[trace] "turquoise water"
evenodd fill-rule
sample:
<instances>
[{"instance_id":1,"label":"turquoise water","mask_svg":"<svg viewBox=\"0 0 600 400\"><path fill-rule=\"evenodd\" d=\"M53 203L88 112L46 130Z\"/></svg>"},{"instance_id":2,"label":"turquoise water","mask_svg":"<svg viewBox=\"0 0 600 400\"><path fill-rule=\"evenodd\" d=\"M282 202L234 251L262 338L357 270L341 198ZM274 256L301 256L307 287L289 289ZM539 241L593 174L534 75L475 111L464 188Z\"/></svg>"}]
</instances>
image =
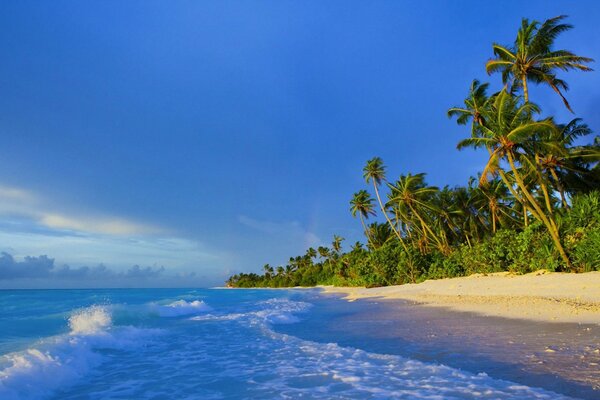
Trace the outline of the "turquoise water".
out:
<instances>
[{"instance_id":1,"label":"turquoise water","mask_svg":"<svg viewBox=\"0 0 600 400\"><path fill-rule=\"evenodd\" d=\"M472 399L565 399L556 393L492 378L483 373L475 374L433 363L427 363L391 354L367 352L359 347L342 346L336 337L320 337L319 342L302 339L302 320L310 316L314 320L318 298L315 291L191 289L129 289L125 290L48 290L0 291L0 399L279 399L283 398L332 399Z\"/></svg>"}]
</instances>

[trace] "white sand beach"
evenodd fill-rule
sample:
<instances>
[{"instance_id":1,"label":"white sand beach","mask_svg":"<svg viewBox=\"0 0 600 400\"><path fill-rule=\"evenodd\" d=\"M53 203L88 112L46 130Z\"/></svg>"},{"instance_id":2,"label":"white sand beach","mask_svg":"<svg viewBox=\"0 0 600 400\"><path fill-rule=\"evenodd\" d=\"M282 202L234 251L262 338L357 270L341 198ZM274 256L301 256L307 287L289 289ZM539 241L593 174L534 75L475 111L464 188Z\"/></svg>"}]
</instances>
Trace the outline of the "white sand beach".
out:
<instances>
[{"instance_id":1,"label":"white sand beach","mask_svg":"<svg viewBox=\"0 0 600 400\"><path fill-rule=\"evenodd\" d=\"M567 273L549 273L544 270L524 275L516 275L508 273L497 273L485 275L478 274L466 277L426 281L422 283L374 288L346 287L336 287L326 286L322 287L325 293L334 293L343 294L344 298L351 301L366 298L403 299L416 302L425 306L444 307L457 311L473 312L482 315L550 322L563 322L589 324L600 324L600 272L592 272L579 274Z\"/></svg>"}]
</instances>

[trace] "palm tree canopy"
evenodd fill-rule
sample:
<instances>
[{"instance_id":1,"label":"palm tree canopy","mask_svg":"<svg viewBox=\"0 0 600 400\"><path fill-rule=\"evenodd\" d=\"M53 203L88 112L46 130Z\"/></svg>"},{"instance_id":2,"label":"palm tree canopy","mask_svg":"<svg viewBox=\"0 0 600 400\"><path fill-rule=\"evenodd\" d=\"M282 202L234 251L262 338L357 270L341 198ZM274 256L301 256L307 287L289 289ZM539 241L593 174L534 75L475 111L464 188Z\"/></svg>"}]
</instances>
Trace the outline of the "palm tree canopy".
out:
<instances>
[{"instance_id":1,"label":"palm tree canopy","mask_svg":"<svg viewBox=\"0 0 600 400\"><path fill-rule=\"evenodd\" d=\"M571 107L562 92L568 90L567 84L556 76L557 70L567 71L572 70L591 71L592 69L585 64L595 61L591 58L579 56L567 50L553 50L555 39L562 33L569 30L574 26L561 22L567 17L562 15L547 20L542 23L523 19L515 41L512 46L505 46L498 44L493 44L494 58L489 60L486 65L486 71L490 74L498 72L502 74L503 81L511 91L519 88L523 89L526 101L528 101L527 86L527 79L537 84L543 83L551 87L562 99L566 107L571 111Z\"/></svg>"},{"instance_id":2,"label":"palm tree canopy","mask_svg":"<svg viewBox=\"0 0 600 400\"><path fill-rule=\"evenodd\" d=\"M375 157L367 161L367 163L363 169L363 176L367 183L373 181L376 185L380 184L382 180L385 180L385 165L383 164L383 160L379 157Z\"/></svg>"},{"instance_id":3,"label":"palm tree canopy","mask_svg":"<svg viewBox=\"0 0 600 400\"><path fill-rule=\"evenodd\" d=\"M351 206L350 210L352 214L352 216L356 216L358 214L363 216L361 217L367 218L371 215L375 215L373 203L373 199L369 193L365 190L360 190L354 194L352 199L350 202Z\"/></svg>"},{"instance_id":4,"label":"palm tree canopy","mask_svg":"<svg viewBox=\"0 0 600 400\"><path fill-rule=\"evenodd\" d=\"M482 115L481 116L482 111L486 106L489 98L487 92L489 85L488 83L482 83L476 79L471 82L471 84L469 93L467 97L464 101L464 107L453 107L449 109L447 113L448 117L457 117L457 123L460 125L466 125L471 119L474 124L483 124Z\"/></svg>"},{"instance_id":5,"label":"palm tree canopy","mask_svg":"<svg viewBox=\"0 0 600 400\"><path fill-rule=\"evenodd\" d=\"M337 235L334 235L333 237L332 248L333 248L335 252L339 253L341 250L341 244L343 240L345 240L344 238Z\"/></svg>"}]
</instances>

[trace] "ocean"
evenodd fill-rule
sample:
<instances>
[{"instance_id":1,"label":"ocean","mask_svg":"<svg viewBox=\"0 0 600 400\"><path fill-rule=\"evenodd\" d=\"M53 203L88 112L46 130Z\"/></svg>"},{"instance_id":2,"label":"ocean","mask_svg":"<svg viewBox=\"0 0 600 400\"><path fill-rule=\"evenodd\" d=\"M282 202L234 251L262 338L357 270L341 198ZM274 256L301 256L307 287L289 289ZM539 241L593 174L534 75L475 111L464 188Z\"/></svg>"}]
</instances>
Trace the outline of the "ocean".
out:
<instances>
[{"instance_id":1,"label":"ocean","mask_svg":"<svg viewBox=\"0 0 600 400\"><path fill-rule=\"evenodd\" d=\"M289 399L568 399L551 391L495 378L484 371L472 372L432 362L425 362L388 351L384 345L375 346L375 338L366 337L362 340L346 340L344 331L325 329L336 321L331 315L331 309L323 306L329 301L314 290L145 289L101 290L0 290L0 399Z\"/></svg>"}]
</instances>

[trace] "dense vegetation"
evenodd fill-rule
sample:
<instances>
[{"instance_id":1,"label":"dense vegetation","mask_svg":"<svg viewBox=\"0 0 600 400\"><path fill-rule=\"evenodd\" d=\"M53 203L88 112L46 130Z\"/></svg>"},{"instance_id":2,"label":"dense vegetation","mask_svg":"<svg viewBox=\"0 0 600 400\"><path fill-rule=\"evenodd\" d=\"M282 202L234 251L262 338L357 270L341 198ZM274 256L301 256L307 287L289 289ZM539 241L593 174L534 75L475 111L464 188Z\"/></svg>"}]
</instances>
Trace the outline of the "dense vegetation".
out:
<instances>
[{"instance_id":1,"label":"dense vegetation","mask_svg":"<svg viewBox=\"0 0 600 400\"><path fill-rule=\"evenodd\" d=\"M593 133L582 120L577 118L560 124L551 117L541 117L541 108L530 101L528 87L531 83L548 86L559 96L568 110L573 112L564 94L569 86L556 76L557 72L573 70L590 71L588 64L594 60L565 51L553 49L555 37L573 27L564 22L564 15L541 22L524 19L512 46L493 45L494 58L486 63L487 74L500 73L504 86L498 93L488 94L489 84L473 81L463 106L450 108L448 115L469 128L468 137L458 143L458 149L470 147L487 151L488 160L478 177L471 178L466 186L438 188L427 184L425 173L405 173L394 181L387 181L384 162L378 157L369 160L363 170L364 180L373 191L360 190L352 196L350 212L361 221L367 245L357 242L346 252L342 251L343 238L335 235L331 247L309 248L304 255L291 258L286 266L264 266L264 274L237 274L228 279L228 285L238 287L256 287L309 286L317 284L374 286L417 282L425 279L504 271L523 273L544 269L555 271L583 272L600 269L600 137L585 141ZM381 214L381 222L367 223L368 218Z\"/></svg>"}]
</instances>

